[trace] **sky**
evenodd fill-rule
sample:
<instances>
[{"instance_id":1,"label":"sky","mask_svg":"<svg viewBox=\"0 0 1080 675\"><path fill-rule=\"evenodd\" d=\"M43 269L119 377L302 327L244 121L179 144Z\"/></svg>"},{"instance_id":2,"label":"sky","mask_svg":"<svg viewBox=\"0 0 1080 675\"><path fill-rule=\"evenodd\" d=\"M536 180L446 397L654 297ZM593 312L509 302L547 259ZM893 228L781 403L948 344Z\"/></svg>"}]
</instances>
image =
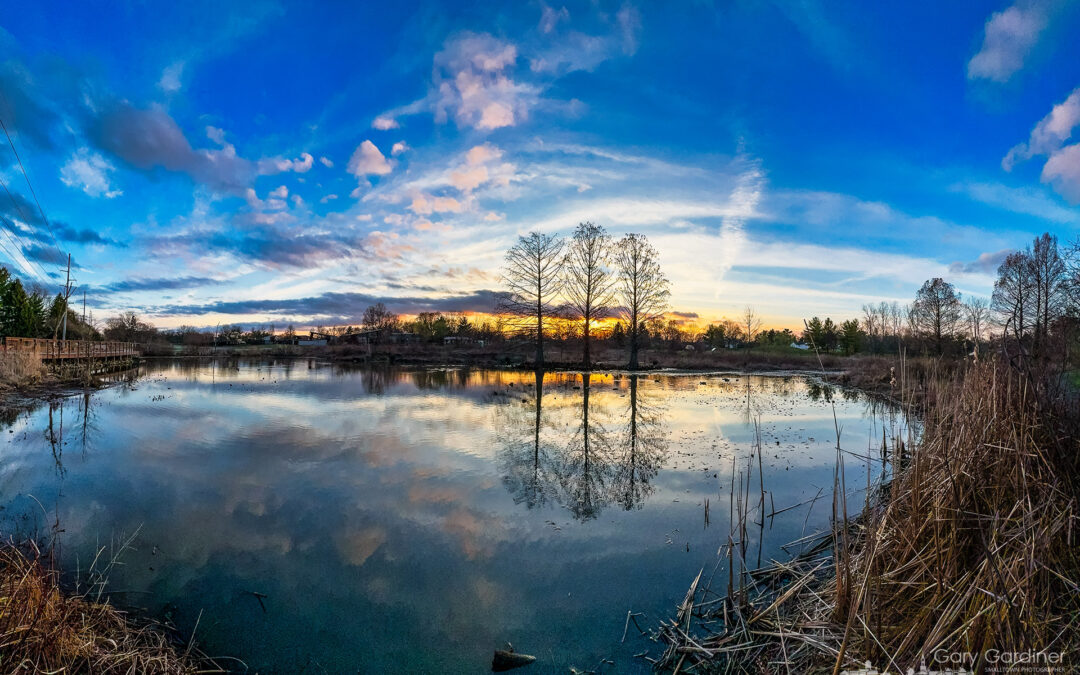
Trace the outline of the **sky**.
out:
<instances>
[{"instance_id":1,"label":"sky","mask_svg":"<svg viewBox=\"0 0 1080 675\"><path fill-rule=\"evenodd\" d=\"M0 138L1 261L16 274L57 292L69 253L79 299L98 320L133 309L160 327L275 324L305 326L356 323L366 306L378 300L404 315L427 311L491 312L506 249L529 230L566 235L582 220L601 224L616 238L633 231L649 237L672 284L671 310L700 322L737 317L748 304L771 326L795 327L811 315L851 318L868 302L909 301L926 278L945 277L965 296L989 296L999 261L1046 230L1071 243L1080 229L1080 3L1061 0L947 3L699 2L468 3L66 2L11 3L0 15L0 118L12 139Z\"/></svg>"}]
</instances>

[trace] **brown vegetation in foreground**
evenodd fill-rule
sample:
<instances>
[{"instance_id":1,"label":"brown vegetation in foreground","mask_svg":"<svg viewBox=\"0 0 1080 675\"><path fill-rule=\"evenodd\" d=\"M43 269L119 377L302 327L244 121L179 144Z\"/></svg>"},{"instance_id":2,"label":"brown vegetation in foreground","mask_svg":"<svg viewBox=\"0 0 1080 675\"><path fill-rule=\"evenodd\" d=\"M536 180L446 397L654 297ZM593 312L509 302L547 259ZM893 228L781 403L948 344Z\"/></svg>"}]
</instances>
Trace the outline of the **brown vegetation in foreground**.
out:
<instances>
[{"instance_id":1,"label":"brown vegetation in foreground","mask_svg":"<svg viewBox=\"0 0 1080 675\"><path fill-rule=\"evenodd\" d=\"M961 664L934 664L934 652L972 654L976 660L962 665L978 673L987 667L986 651L1063 653L1067 661L1080 650L1080 559L1076 549L1080 456L1076 394L1060 389L1061 377L1033 375L993 360L930 379L918 399L924 436L909 458L898 443L889 459L896 478L881 489L882 497L859 518L849 521L842 497L834 498L834 527L808 552L788 562L740 574L732 591L725 595L692 586L676 620L661 626L658 637L669 647L660 665L683 672L836 672L868 662L892 672L905 672L923 662L938 669ZM838 494L846 493L842 471L838 473Z\"/></svg>"},{"instance_id":2,"label":"brown vegetation in foreground","mask_svg":"<svg viewBox=\"0 0 1080 675\"><path fill-rule=\"evenodd\" d=\"M143 673L173 675L223 671L201 669L191 652L178 649L166 634L155 625L135 625L126 615L110 605L94 601L84 596L67 594L60 587L57 572L44 566L35 548L27 554L14 545L0 545L0 667L6 672L47 673Z\"/></svg>"},{"instance_id":3,"label":"brown vegetation in foreground","mask_svg":"<svg viewBox=\"0 0 1080 675\"><path fill-rule=\"evenodd\" d=\"M5 351L0 353L0 389L11 389L35 384L41 381L46 375L46 370L40 360L32 354Z\"/></svg>"}]
</instances>

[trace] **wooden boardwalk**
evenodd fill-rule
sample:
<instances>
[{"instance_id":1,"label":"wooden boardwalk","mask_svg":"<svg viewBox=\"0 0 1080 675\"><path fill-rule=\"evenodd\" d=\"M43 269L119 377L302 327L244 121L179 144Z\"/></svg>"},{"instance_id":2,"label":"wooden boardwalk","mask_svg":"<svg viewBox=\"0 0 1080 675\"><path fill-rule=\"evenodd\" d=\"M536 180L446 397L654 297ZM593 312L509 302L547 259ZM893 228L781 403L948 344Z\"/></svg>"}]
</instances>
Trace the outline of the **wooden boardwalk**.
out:
<instances>
[{"instance_id":1,"label":"wooden boardwalk","mask_svg":"<svg viewBox=\"0 0 1080 675\"><path fill-rule=\"evenodd\" d=\"M130 342L65 340L8 337L3 339L2 351L26 353L35 355L43 361L51 361L71 359L107 359L131 357L140 355L138 344Z\"/></svg>"}]
</instances>

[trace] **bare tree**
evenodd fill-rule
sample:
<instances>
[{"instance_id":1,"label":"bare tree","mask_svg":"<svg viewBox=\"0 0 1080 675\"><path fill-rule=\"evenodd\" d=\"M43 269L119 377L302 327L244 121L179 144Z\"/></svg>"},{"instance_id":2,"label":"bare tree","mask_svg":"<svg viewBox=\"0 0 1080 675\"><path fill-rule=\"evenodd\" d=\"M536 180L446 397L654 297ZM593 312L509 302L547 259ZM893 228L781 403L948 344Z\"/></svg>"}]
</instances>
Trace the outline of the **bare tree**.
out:
<instances>
[{"instance_id":1,"label":"bare tree","mask_svg":"<svg viewBox=\"0 0 1080 675\"><path fill-rule=\"evenodd\" d=\"M930 337L934 342L938 355L943 354L944 340L955 333L961 317L961 298L952 285L940 278L935 278L926 281L917 293L916 299L911 308L911 322L916 332Z\"/></svg>"},{"instance_id":2,"label":"bare tree","mask_svg":"<svg viewBox=\"0 0 1080 675\"><path fill-rule=\"evenodd\" d=\"M1019 342L1027 336L1031 322L1031 317L1034 312L1031 281L1027 272L1028 262L1026 254L1020 250L1008 255L999 267L992 299L992 306L997 322L1001 326L1003 336L1011 335Z\"/></svg>"},{"instance_id":3,"label":"bare tree","mask_svg":"<svg viewBox=\"0 0 1080 675\"><path fill-rule=\"evenodd\" d=\"M643 235L628 234L617 244L616 263L618 269L620 312L627 323L630 343L629 369L639 368L638 357L642 330L645 323L661 316L666 309L669 295L669 282L661 270L658 259L659 254Z\"/></svg>"},{"instance_id":4,"label":"bare tree","mask_svg":"<svg viewBox=\"0 0 1080 675\"><path fill-rule=\"evenodd\" d=\"M544 361L543 353L544 319L552 314L555 300L562 288L563 240L556 236L533 232L519 238L518 242L507 251L505 258L504 279L508 292L502 296L498 304L498 311L518 317L526 321L527 325L525 332L534 334L536 348L535 368L542 369Z\"/></svg>"},{"instance_id":5,"label":"bare tree","mask_svg":"<svg viewBox=\"0 0 1080 675\"><path fill-rule=\"evenodd\" d=\"M371 331L373 330L382 333L392 330L398 323L398 316L390 311L386 307L381 301L365 309L362 319L362 323L365 329Z\"/></svg>"},{"instance_id":6,"label":"bare tree","mask_svg":"<svg viewBox=\"0 0 1080 675\"><path fill-rule=\"evenodd\" d=\"M611 260L611 238L602 227L589 222L579 224L567 248L565 264L565 293L568 305L574 316L582 322L583 348L583 363L586 370L591 367L590 351L591 335L591 324L609 315L614 298L615 277L608 266Z\"/></svg>"},{"instance_id":7,"label":"bare tree","mask_svg":"<svg viewBox=\"0 0 1080 675\"><path fill-rule=\"evenodd\" d=\"M753 307L746 305L742 319L742 325L745 330L745 336L748 344L752 343L761 326L761 320L756 313Z\"/></svg>"},{"instance_id":8,"label":"bare tree","mask_svg":"<svg viewBox=\"0 0 1080 675\"><path fill-rule=\"evenodd\" d=\"M884 325L881 320L883 317L879 315L877 306L872 304L862 304L863 317L862 322L863 329L872 341L878 339L884 335Z\"/></svg>"},{"instance_id":9,"label":"bare tree","mask_svg":"<svg viewBox=\"0 0 1080 675\"><path fill-rule=\"evenodd\" d=\"M892 335L899 345L903 333L903 327L909 310L896 301L894 301L888 305L888 321Z\"/></svg>"},{"instance_id":10,"label":"bare tree","mask_svg":"<svg viewBox=\"0 0 1080 675\"><path fill-rule=\"evenodd\" d=\"M980 297L971 297L964 305L964 310L968 320L972 338L975 343L977 351L979 342L982 338L982 329L986 322L989 315L989 302L986 298Z\"/></svg>"},{"instance_id":11,"label":"bare tree","mask_svg":"<svg viewBox=\"0 0 1080 675\"><path fill-rule=\"evenodd\" d=\"M1051 329L1065 313L1068 305L1068 272L1065 260L1060 253L1056 236L1045 233L1035 239L1028 255L1031 280L1034 292L1034 302L1035 306L1034 325L1035 348L1037 352L1042 351L1050 335Z\"/></svg>"}]
</instances>

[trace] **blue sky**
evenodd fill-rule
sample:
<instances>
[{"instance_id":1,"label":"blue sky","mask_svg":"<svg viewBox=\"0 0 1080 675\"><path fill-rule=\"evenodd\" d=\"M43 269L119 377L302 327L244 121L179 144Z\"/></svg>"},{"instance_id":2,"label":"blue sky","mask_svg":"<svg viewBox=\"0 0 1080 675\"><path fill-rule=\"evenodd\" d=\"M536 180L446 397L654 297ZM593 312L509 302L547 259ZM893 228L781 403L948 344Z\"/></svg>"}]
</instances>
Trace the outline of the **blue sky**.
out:
<instances>
[{"instance_id":1,"label":"blue sky","mask_svg":"<svg viewBox=\"0 0 1080 675\"><path fill-rule=\"evenodd\" d=\"M528 230L567 233L581 220L650 237L673 284L672 308L710 321L753 305L770 325L796 326L808 315L856 316L865 301L909 300L924 279L943 275L965 295L989 295L999 259L1045 230L1072 242L1080 227L1080 4L1055 0L979 3L816 3L787 3L366 3L31 3L0 15L0 111L51 226L39 214L10 147L0 148L0 177L13 195L0 194L0 213L6 220L0 255L16 273L56 290L58 261L71 252L77 281L97 319L134 308L161 326L275 322L300 326L352 322L376 299L405 314L424 310L491 311L504 250Z\"/></svg>"}]
</instances>

